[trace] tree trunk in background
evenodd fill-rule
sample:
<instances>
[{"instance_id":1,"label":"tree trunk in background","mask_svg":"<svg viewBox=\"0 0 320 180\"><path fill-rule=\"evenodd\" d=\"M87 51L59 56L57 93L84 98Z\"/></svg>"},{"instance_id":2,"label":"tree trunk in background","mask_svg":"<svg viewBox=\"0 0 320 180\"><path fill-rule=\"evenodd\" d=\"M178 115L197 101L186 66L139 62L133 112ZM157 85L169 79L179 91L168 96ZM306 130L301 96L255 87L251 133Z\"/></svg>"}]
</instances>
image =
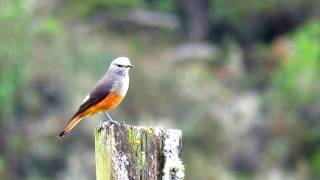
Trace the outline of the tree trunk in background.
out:
<instances>
[{"instance_id":1,"label":"tree trunk in background","mask_svg":"<svg viewBox=\"0 0 320 180\"><path fill-rule=\"evenodd\" d=\"M181 6L182 13L186 16L185 19L186 20L187 32L191 40L200 41L207 40L209 33L209 0L178 0L178 2Z\"/></svg>"}]
</instances>

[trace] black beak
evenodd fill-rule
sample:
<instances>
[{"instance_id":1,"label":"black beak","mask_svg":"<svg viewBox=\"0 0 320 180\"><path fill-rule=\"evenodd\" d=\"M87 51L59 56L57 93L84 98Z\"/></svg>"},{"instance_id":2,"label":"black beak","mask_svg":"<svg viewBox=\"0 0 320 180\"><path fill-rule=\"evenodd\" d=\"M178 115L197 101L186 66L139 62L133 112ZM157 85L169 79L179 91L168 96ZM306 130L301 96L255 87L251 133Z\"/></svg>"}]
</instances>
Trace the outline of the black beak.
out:
<instances>
[{"instance_id":1,"label":"black beak","mask_svg":"<svg viewBox=\"0 0 320 180\"><path fill-rule=\"evenodd\" d=\"M134 66L130 64L129 66L128 64L128 67L133 68Z\"/></svg>"}]
</instances>

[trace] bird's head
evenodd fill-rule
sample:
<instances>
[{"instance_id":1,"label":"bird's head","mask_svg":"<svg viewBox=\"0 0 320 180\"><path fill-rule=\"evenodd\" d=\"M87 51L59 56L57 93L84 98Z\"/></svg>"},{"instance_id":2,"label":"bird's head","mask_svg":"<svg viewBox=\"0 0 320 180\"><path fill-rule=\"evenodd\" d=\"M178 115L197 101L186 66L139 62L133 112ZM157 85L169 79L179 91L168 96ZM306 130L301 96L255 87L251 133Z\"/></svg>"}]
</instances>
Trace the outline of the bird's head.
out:
<instances>
[{"instance_id":1,"label":"bird's head","mask_svg":"<svg viewBox=\"0 0 320 180\"><path fill-rule=\"evenodd\" d=\"M118 74L126 73L128 72L130 68L134 67L131 63L129 59L130 58L124 57L119 57L115 59L114 59L111 63L109 70L115 70L113 71L120 73Z\"/></svg>"}]
</instances>

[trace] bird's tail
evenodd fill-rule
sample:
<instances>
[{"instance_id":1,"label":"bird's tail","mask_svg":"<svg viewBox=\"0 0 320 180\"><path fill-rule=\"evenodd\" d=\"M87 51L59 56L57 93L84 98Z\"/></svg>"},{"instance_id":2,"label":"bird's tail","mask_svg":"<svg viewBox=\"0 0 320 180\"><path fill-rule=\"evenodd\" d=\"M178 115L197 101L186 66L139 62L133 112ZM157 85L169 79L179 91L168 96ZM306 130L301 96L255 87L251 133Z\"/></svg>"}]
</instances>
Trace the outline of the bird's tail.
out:
<instances>
[{"instance_id":1,"label":"bird's tail","mask_svg":"<svg viewBox=\"0 0 320 180\"><path fill-rule=\"evenodd\" d=\"M79 123L83 116L77 115L73 117L68 123L64 129L61 133L56 136L59 138L63 138L70 130L71 132L71 129Z\"/></svg>"}]
</instances>

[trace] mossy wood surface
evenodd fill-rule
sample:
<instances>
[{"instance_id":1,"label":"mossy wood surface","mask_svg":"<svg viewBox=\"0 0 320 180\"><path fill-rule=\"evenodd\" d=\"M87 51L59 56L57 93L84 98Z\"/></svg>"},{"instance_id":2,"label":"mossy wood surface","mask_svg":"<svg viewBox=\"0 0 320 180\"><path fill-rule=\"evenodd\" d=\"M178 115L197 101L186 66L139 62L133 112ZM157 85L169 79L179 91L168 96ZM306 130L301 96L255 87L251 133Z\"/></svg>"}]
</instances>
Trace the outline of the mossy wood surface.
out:
<instances>
[{"instance_id":1,"label":"mossy wood surface","mask_svg":"<svg viewBox=\"0 0 320 180\"><path fill-rule=\"evenodd\" d=\"M138 180L175 179L179 180L184 178L184 167L181 159L182 157L182 134L180 130L167 130L160 128L153 128L124 125L111 125L107 123L103 123L95 130L96 173L97 180L111 180L116 179L127 180Z\"/></svg>"}]
</instances>

